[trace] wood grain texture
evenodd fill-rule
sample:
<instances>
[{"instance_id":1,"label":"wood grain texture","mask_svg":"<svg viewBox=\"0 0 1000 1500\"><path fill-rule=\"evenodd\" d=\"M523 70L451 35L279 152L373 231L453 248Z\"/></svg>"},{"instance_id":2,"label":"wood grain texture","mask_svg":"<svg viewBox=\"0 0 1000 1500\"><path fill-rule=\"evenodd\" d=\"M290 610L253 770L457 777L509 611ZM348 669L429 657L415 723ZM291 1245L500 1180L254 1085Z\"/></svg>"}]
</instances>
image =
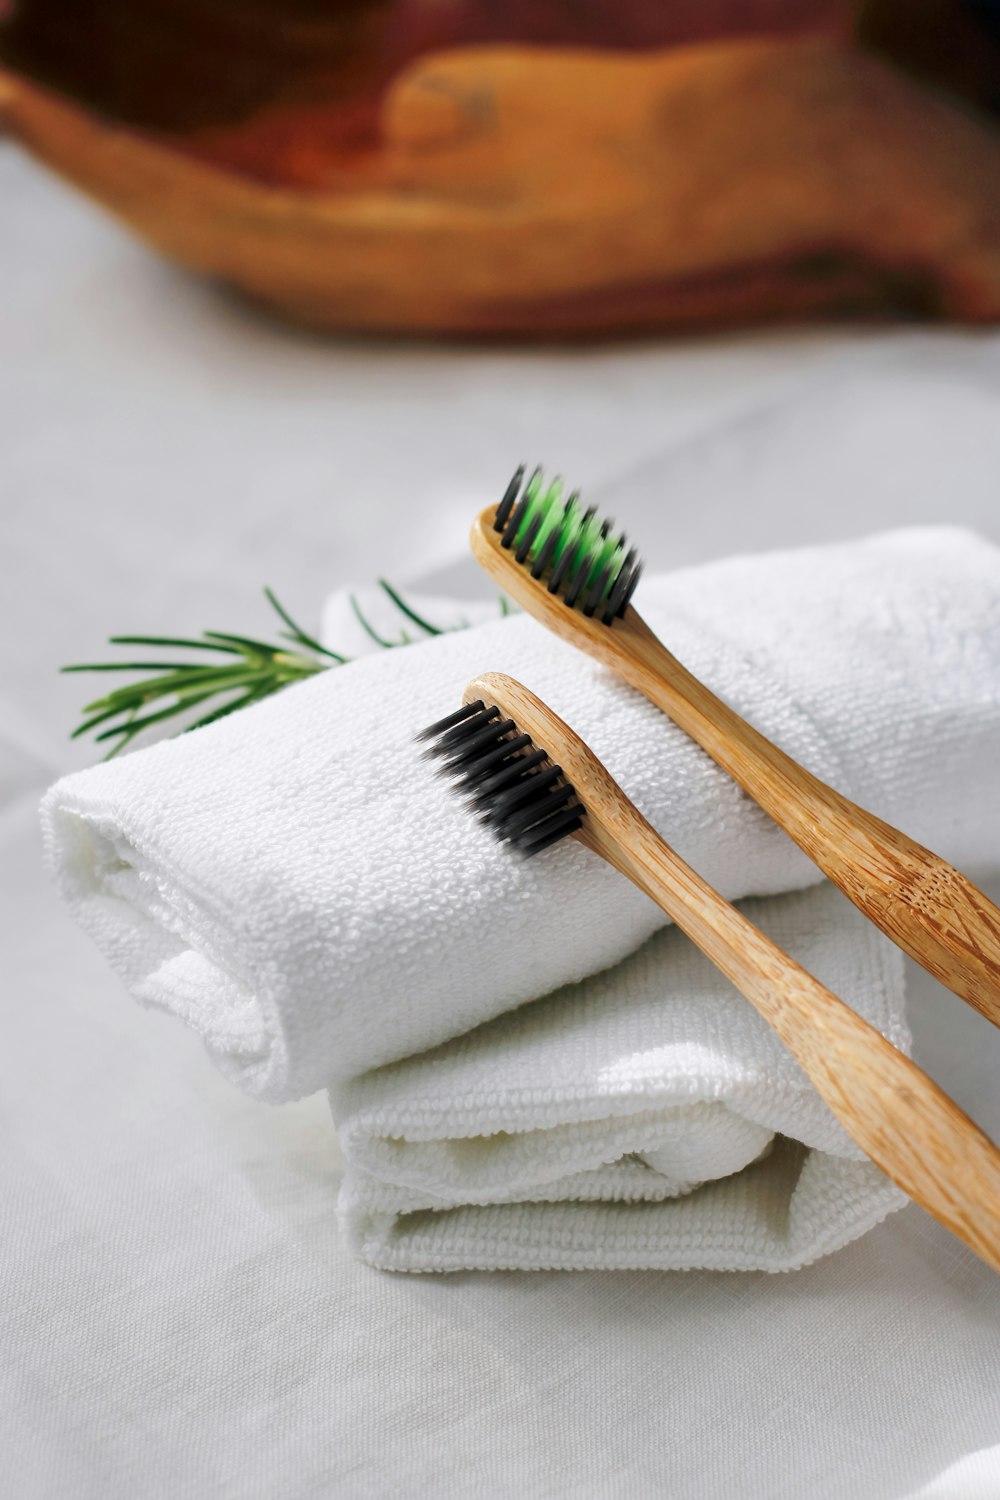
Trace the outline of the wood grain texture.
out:
<instances>
[{"instance_id":1,"label":"wood grain texture","mask_svg":"<svg viewBox=\"0 0 1000 1500\"><path fill-rule=\"evenodd\" d=\"M756 730L698 680L662 644L632 607L611 628L586 617L547 592L501 545L492 525L495 506L479 515L470 536L473 554L508 594L544 625L610 667L682 727L789 835L866 916L939 981L1000 1027L1000 910L952 865L819 780Z\"/></svg>"},{"instance_id":2,"label":"wood grain texture","mask_svg":"<svg viewBox=\"0 0 1000 1500\"><path fill-rule=\"evenodd\" d=\"M323 123L323 96L288 119L285 105L196 132L138 129L0 62L0 110L10 130L35 154L110 209L160 251L304 322L325 328L540 337L886 311L986 322L1000 318L1000 140L992 123L852 47L812 38L737 39L624 54L570 47L474 46L426 54L400 69L373 105L362 148Z\"/></svg>"},{"instance_id":3,"label":"wood grain texture","mask_svg":"<svg viewBox=\"0 0 1000 1500\"><path fill-rule=\"evenodd\" d=\"M754 926L683 861L640 814L589 748L544 704L519 683L501 674L485 673L468 685L464 699L493 702L558 763L587 809L583 827L575 836L626 876L660 906L752 1004L786 1044L833 1113L867 1155L909 1195L993 1268L1000 1272L1000 1150L922 1070Z\"/></svg>"}]
</instances>

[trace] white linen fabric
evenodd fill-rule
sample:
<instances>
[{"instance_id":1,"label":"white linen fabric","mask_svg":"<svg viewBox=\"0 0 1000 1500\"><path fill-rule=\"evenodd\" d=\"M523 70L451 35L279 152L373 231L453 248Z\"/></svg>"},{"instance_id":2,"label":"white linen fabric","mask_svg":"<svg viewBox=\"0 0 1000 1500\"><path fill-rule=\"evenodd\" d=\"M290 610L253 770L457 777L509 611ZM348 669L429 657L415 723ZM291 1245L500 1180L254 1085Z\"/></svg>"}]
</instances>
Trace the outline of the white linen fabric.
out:
<instances>
[{"instance_id":1,"label":"white linen fabric","mask_svg":"<svg viewBox=\"0 0 1000 1500\"><path fill-rule=\"evenodd\" d=\"M516 1006L619 962L666 921L660 909L575 840L526 862L513 860L430 772L413 744L415 731L452 711L475 671L500 667L526 682L583 735L645 813L695 867L730 898L781 892L818 881L817 869L670 720L606 670L521 615L331 671L207 729L65 778L45 797L43 816L49 859L65 898L141 1002L171 1010L196 1029L225 1075L260 1098L286 1101L428 1049ZM993 856L1000 788L994 769L1000 722L1000 551L973 534L944 528L891 533L856 543L720 562L647 582L639 603L654 629L699 676L812 771L962 866L977 868Z\"/></svg>"},{"instance_id":2,"label":"white linen fabric","mask_svg":"<svg viewBox=\"0 0 1000 1500\"><path fill-rule=\"evenodd\" d=\"M349 1243L370 1263L391 1270L636 1269L789 1270L858 1237L906 1199L847 1137L775 1034L676 928L667 928L612 970L504 1015L437 1049L372 1072L331 1091L331 1103L348 1166L340 1196L340 1216ZM744 903L745 914L904 1050L902 956L827 883L811 890Z\"/></svg>"},{"instance_id":3,"label":"white linen fabric","mask_svg":"<svg viewBox=\"0 0 1000 1500\"><path fill-rule=\"evenodd\" d=\"M269 624L255 585L268 581L308 624L329 587L365 577L475 593L475 568L458 577L469 516L521 455L556 463L641 539L654 571L734 552L842 540L876 528L951 519L1000 539L1000 336L985 330L797 330L547 351L324 342L278 328L194 279L175 275L80 197L0 140L5 298L0 299L0 564L10 628L0 641L0 871L4 1044L0 1051L0 1235L4 1248L0 1398L6 1492L20 1500L331 1500L511 1500L993 1500L1000 1491L1000 1278L913 1204L856 1242L791 1276L656 1272L379 1276L331 1231L342 1170L323 1095L267 1110L227 1084L186 1029L131 1005L96 946L70 921L40 868L36 802L58 773L96 759L92 742L67 742L87 680L54 674L60 662L94 657L112 630L193 631L210 624L259 635ZM907 961L907 1006L919 1061L995 1139L1000 1139L1000 1032ZM945 758L937 782L944 802L954 790Z\"/></svg>"}]
</instances>

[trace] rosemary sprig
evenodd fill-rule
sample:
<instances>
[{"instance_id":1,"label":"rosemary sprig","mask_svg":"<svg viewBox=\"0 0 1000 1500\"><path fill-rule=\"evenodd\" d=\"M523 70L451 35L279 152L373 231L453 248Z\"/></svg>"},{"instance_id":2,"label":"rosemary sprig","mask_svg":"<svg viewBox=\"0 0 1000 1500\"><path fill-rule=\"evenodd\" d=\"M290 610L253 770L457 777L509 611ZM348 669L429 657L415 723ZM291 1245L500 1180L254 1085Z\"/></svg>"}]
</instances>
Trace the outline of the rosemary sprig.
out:
<instances>
[{"instance_id":1,"label":"rosemary sprig","mask_svg":"<svg viewBox=\"0 0 1000 1500\"><path fill-rule=\"evenodd\" d=\"M287 628L278 634L297 649L227 632L205 630L199 638L143 636L112 636L110 644L182 649L211 655L210 661L124 661L75 664L61 668L64 673L107 671L154 673L119 687L84 705L82 721L72 733L72 739L93 732L98 743L112 742L106 759L114 756L144 730L190 712L213 699L216 706L183 724L185 731L200 727L273 694L293 682L304 680L331 665L347 660L323 646L295 622L270 589L265 589L266 598Z\"/></svg>"},{"instance_id":2,"label":"rosemary sprig","mask_svg":"<svg viewBox=\"0 0 1000 1500\"><path fill-rule=\"evenodd\" d=\"M207 630L197 638L129 635L110 637L110 644L213 653L213 660L134 660L75 664L61 667L63 673L94 672L152 673L115 689L83 706L83 718L70 738L94 732L96 743L111 743L105 759L111 759L145 730L191 712L213 699L216 706L178 726L182 732L201 727L267 697L289 685L350 660L320 643L294 620L269 587L264 589L265 597L285 627L276 634L291 647L231 633ZM404 616L431 637L445 632L422 617L383 579L378 584ZM351 605L362 628L380 647L391 648L412 642L405 628L397 641L381 636L365 617L352 594ZM507 601L501 597L501 612L508 613Z\"/></svg>"}]
</instances>

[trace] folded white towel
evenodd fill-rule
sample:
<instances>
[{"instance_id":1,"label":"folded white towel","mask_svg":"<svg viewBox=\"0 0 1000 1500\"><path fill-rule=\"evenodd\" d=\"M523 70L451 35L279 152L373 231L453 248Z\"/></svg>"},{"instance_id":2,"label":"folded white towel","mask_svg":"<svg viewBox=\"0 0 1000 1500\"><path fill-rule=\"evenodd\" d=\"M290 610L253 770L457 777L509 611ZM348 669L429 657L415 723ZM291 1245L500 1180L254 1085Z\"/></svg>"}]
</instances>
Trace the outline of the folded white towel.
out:
<instances>
[{"instance_id":1,"label":"folded white towel","mask_svg":"<svg viewBox=\"0 0 1000 1500\"><path fill-rule=\"evenodd\" d=\"M198 1031L223 1072L251 1093L270 1100L291 1099L431 1048L525 1002L612 965L642 945L665 921L658 907L573 840L525 863L511 858L428 770L413 746L414 732L457 706L464 683L479 669L502 669L526 682L582 733L650 819L698 870L731 898L789 890L818 881L817 870L693 743L635 692L522 615L341 667L206 729L65 778L48 792L42 809L50 861L78 920L95 936L137 1000L174 1011ZM840 546L720 562L642 583L638 603L665 643L750 720L818 774L965 868L985 867L996 854L1000 802L1000 552L971 533L924 528Z\"/></svg>"},{"instance_id":2,"label":"folded white towel","mask_svg":"<svg viewBox=\"0 0 1000 1500\"><path fill-rule=\"evenodd\" d=\"M368 1073L331 1091L331 1102L347 1164L339 1212L348 1242L371 1264L392 1270L653 1268L779 1271L801 1266L859 1236L906 1199L851 1142L775 1034L676 928L663 929L616 968L509 1013L422 1055ZM902 955L827 883L807 891L743 903L746 914L904 1050Z\"/></svg>"},{"instance_id":3,"label":"folded white towel","mask_svg":"<svg viewBox=\"0 0 1000 1500\"><path fill-rule=\"evenodd\" d=\"M43 804L48 851L64 893L141 1001L174 1010L196 1028L228 1076L263 1098L291 1098L326 1084L348 1163L339 1209L347 1237L370 1263L390 1269L665 1267L791 1269L856 1237L904 1199L855 1149L768 1027L642 895L578 844L564 844L527 864L510 858L431 774L412 743L415 730L452 710L469 675L497 665L523 678L588 738L639 804L698 868L733 897L815 884L818 872L671 723L614 678L522 616L342 668L219 725L59 782ZM694 670L813 770L967 867L991 863L1000 798L1000 554L972 535L943 530L900 533L842 547L720 563L646 584L642 605L652 624ZM898 1044L906 1046L900 955L829 886L747 903L751 917Z\"/></svg>"}]
</instances>

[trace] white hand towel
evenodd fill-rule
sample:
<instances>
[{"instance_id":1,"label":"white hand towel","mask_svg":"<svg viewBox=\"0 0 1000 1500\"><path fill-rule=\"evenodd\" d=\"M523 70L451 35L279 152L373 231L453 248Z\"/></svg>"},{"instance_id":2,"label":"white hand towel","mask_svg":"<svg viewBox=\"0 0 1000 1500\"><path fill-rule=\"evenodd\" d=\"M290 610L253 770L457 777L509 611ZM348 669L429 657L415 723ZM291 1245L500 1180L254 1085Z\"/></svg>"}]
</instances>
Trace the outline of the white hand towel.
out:
<instances>
[{"instance_id":1,"label":"white hand towel","mask_svg":"<svg viewBox=\"0 0 1000 1500\"><path fill-rule=\"evenodd\" d=\"M526 863L498 847L414 751L413 733L456 707L466 680L480 669L502 669L525 681L581 732L667 839L729 897L775 893L817 882L816 869L683 733L611 674L522 615L338 668L214 726L66 778L49 791L42 807L49 857L64 895L139 1001L171 1010L196 1029L224 1073L251 1093L275 1101L303 1095L437 1045L529 1000L610 966L636 950L665 922L660 910L588 850L571 840ZM972 533L926 528L839 546L730 560L643 582L637 603L661 637L709 685L818 775L968 869L994 861L1000 808L1000 553Z\"/></svg>"},{"instance_id":2,"label":"white hand towel","mask_svg":"<svg viewBox=\"0 0 1000 1500\"><path fill-rule=\"evenodd\" d=\"M664 929L614 969L511 1012L424 1054L381 1068L331 1090L331 1104L347 1163L339 1204L345 1237L363 1259L383 1269L414 1271L477 1269L794 1269L856 1238L906 1200L840 1128L778 1037L676 928ZM745 914L905 1051L910 1041L902 1019L902 955L827 883L807 891L743 903Z\"/></svg>"}]
</instances>

